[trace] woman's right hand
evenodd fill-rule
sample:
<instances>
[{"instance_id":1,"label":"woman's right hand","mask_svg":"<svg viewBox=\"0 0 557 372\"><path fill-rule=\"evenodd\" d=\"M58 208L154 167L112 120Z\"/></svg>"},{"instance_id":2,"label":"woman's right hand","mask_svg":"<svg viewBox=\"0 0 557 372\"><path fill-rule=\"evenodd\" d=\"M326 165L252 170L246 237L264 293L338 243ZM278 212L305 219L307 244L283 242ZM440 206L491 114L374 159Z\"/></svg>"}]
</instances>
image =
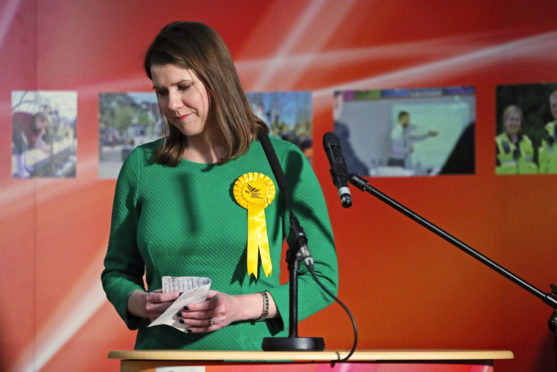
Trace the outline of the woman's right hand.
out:
<instances>
[{"instance_id":1,"label":"woman's right hand","mask_svg":"<svg viewBox=\"0 0 557 372\"><path fill-rule=\"evenodd\" d=\"M138 290L132 292L128 299L128 311L132 314L139 317L147 318L152 321L159 317L179 296L181 292L162 293L161 289L151 292L146 292Z\"/></svg>"}]
</instances>

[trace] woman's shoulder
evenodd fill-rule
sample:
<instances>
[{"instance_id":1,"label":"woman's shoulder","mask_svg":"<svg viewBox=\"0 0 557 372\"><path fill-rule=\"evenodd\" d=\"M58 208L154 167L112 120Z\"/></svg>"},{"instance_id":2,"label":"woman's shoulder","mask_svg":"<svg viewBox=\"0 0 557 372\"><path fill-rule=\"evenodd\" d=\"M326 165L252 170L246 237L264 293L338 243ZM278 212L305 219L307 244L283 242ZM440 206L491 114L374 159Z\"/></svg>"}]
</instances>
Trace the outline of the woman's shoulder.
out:
<instances>
[{"instance_id":1,"label":"woman's shoulder","mask_svg":"<svg viewBox=\"0 0 557 372\"><path fill-rule=\"evenodd\" d=\"M529 144L533 143L532 142L528 135L524 134L522 134L522 138L521 139Z\"/></svg>"},{"instance_id":2,"label":"woman's shoulder","mask_svg":"<svg viewBox=\"0 0 557 372\"><path fill-rule=\"evenodd\" d=\"M277 153L277 154L279 158L286 153L291 152L301 152L301 150L294 144L293 143L275 136L270 135L269 138L273 147Z\"/></svg>"},{"instance_id":3,"label":"woman's shoulder","mask_svg":"<svg viewBox=\"0 0 557 372\"><path fill-rule=\"evenodd\" d=\"M143 144L137 146L131 151L126 160L130 159L130 161L139 162L145 164L149 164L153 163L156 155L157 150L161 147L163 141L163 137L154 141Z\"/></svg>"},{"instance_id":4,"label":"woman's shoulder","mask_svg":"<svg viewBox=\"0 0 557 372\"><path fill-rule=\"evenodd\" d=\"M496 140L500 140L499 141L506 139L506 131L505 133L504 131L496 135Z\"/></svg>"},{"instance_id":5,"label":"woman's shoulder","mask_svg":"<svg viewBox=\"0 0 557 372\"><path fill-rule=\"evenodd\" d=\"M300 148L295 144L286 140L272 136L270 136L271 143L286 174L289 175L298 177L302 173L311 172L312 168L306 157Z\"/></svg>"},{"instance_id":6,"label":"woman's shoulder","mask_svg":"<svg viewBox=\"0 0 557 372\"><path fill-rule=\"evenodd\" d=\"M120 174L141 173L142 169L154 163L156 155L157 149L161 146L163 139L159 139L154 141L143 144L137 146L129 153L124 161Z\"/></svg>"}]
</instances>

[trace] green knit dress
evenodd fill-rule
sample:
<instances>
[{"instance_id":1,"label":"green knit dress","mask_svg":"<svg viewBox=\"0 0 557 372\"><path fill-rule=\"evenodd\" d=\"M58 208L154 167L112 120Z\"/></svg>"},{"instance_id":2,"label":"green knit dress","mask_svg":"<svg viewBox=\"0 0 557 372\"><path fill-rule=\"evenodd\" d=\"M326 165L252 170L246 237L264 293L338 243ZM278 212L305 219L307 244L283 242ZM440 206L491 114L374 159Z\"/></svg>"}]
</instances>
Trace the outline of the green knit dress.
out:
<instances>
[{"instance_id":1,"label":"green knit dress","mask_svg":"<svg viewBox=\"0 0 557 372\"><path fill-rule=\"evenodd\" d=\"M102 284L109 300L130 329L138 329L135 349L256 350L260 350L263 337L287 335L289 285L279 283L281 251L289 230L288 218L284 210L284 200L260 143L254 140L247 153L222 165L193 163L183 159L176 168L154 163L154 154L161 140L135 148L126 159L118 177L113 207L110 237L102 279ZM145 290L143 279L144 273L148 291L160 289L162 276L206 276L212 279L212 289L232 295L249 294L267 289L277 305L279 317L265 322L237 322L211 333L201 334L188 334L167 326L146 327L149 321L127 313L127 298L136 289ZM325 285L336 294L338 276L337 263L332 232L324 198L315 174L303 154L293 144L274 138L270 138L286 175L291 190L295 212L305 230L315 262L315 271ZM257 279L247 274L246 254L247 236L247 211L236 202L233 195L233 185L237 178L248 172L260 172L271 178L277 190L276 198L265 210L273 272L266 278L260 263ZM299 319L301 320L326 307L332 300L322 291L303 267L299 279Z\"/></svg>"}]
</instances>

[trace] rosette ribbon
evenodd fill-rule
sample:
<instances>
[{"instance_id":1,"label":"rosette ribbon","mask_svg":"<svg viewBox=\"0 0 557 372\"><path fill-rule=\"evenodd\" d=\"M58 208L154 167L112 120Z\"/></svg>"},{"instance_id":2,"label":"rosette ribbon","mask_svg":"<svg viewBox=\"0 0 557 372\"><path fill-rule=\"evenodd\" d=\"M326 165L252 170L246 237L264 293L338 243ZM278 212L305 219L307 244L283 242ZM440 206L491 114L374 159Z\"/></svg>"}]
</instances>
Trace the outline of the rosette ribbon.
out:
<instances>
[{"instance_id":1,"label":"rosette ribbon","mask_svg":"<svg viewBox=\"0 0 557 372\"><path fill-rule=\"evenodd\" d=\"M247 252L247 269L248 275L253 274L257 279L258 273L258 257L260 256L263 269L266 276L272 275L272 265L270 257L269 246L264 208L271 204L274 199L276 192L275 186L272 180L267 176L261 173L254 172L250 172L239 177L235 182L233 188L234 197L237 203L248 211L248 229Z\"/></svg>"}]
</instances>

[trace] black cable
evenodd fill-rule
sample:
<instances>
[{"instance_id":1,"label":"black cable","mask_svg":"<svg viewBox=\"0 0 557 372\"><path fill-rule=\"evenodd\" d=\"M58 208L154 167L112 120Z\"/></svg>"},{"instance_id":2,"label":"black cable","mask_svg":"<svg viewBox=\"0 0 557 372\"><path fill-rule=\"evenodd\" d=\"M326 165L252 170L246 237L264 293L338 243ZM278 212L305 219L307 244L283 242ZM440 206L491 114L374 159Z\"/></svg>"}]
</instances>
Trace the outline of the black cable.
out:
<instances>
[{"instance_id":1,"label":"black cable","mask_svg":"<svg viewBox=\"0 0 557 372\"><path fill-rule=\"evenodd\" d=\"M307 265L306 265L316 283L332 298L343 308L348 315L352 323L354 334L354 340L352 348L346 357L337 361L330 361L334 364L336 362L344 362L348 360L353 354L356 349L358 340L358 336L357 327L353 316L347 306L342 303L338 298L323 285L316 275L312 266L311 268Z\"/></svg>"}]
</instances>

